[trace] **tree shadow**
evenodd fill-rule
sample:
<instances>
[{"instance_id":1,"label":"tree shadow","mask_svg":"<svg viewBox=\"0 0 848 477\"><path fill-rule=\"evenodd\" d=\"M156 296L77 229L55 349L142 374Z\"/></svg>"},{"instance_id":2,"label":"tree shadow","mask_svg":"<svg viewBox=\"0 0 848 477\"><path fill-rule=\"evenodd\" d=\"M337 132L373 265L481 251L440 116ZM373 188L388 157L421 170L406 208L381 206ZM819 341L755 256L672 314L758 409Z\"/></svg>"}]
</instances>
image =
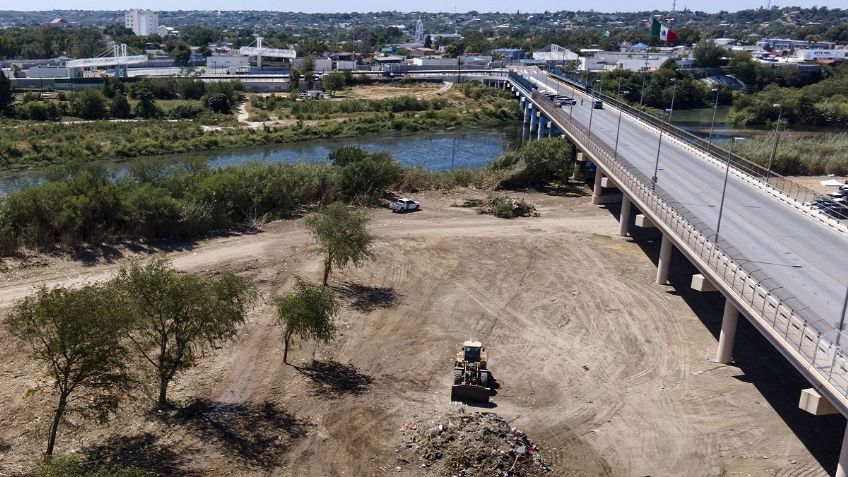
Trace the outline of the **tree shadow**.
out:
<instances>
[{"instance_id":1,"label":"tree shadow","mask_svg":"<svg viewBox=\"0 0 848 477\"><path fill-rule=\"evenodd\" d=\"M369 312L379 308L390 308L394 306L398 303L400 296L392 287L379 287L362 285L349 282L344 284L333 288L341 297L350 301L353 308L362 312Z\"/></svg>"},{"instance_id":2,"label":"tree shadow","mask_svg":"<svg viewBox=\"0 0 848 477\"><path fill-rule=\"evenodd\" d=\"M333 360L324 362L322 361L314 360L306 366L295 368L301 373L311 379L316 394L329 398L335 398L343 394L359 395L366 391L373 382L373 378L358 371L356 367L351 364L345 365Z\"/></svg>"},{"instance_id":3,"label":"tree shadow","mask_svg":"<svg viewBox=\"0 0 848 477\"><path fill-rule=\"evenodd\" d=\"M192 426L197 429L206 441L219 443L223 450L231 453L249 465L260 467L267 470L276 467L292 440L306 435L308 423L281 409L275 403L267 402L261 404L239 403L223 403L204 400L196 400L187 406L178 410L174 417L180 423Z\"/></svg>"},{"instance_id":4,"label":"tree shadow","mask_svg":"<svg viewBox=\"0 0 848 477\"><path fill-rule=\"evenodd\" d=\"M151 254L193 250L201 241L216 238L234 237L259 234L261 230L255 226L247 224L216 230L188 238L180 238L145 240L140 239L98 243L83 243L76 245L67 252L73 260L90 266L103 262L114 263L122 259L128 254ZM64 250L60 249L56 251L61 254Z\"/></svg>"},{"instance_id":5,"label":"tree shadow","mask_svg":"<svg viewBox=\"0 0 848 477\"><path fill-rule=\"evenodd\" d=\"M6 452L10 450L11 450L12 446L4 440L0 439L0 452Z\"/></svg>"},{"instance_id":6,"label":"tree shadow","mask_svg":"<svg viewBox=\"0 0 848 477\"><path fill-rule=\"evenodd\" d=\"M83 452L86 457L86 467L93 472L115 466L130 466L159 475L163 475L179 477L193 477L201 474L183 469L185 462L183 456L158 443L158 438L150 433L144 433L139 435L129 436L111 436L102 444L87 448Z\"/></svg>"}]
</instances>

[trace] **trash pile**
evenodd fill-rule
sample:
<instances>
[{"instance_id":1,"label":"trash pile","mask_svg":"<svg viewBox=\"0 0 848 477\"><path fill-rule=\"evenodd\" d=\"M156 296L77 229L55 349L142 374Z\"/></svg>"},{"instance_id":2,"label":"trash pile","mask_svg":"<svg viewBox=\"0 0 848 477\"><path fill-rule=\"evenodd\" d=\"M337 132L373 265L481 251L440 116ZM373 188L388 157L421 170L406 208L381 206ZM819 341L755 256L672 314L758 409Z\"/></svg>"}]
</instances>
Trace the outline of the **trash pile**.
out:
<instances>
[{"instance_id":1,"label":"trash pile","mask_svg":"<svg viewBox=\"0 0 848 477\"><path fill-rule=\"evenodd\" d=\"M513 427L493 412L466 412L460 409L443 415L408 422L403 425L404 439L399 453L407 457L404 461L418 464L422 473L427 469L439 475L460 476L496 476L500 477L537 476L549 473L552 469L542 461L541 449L532 443L525 433Z\"/></svg>"}]
</instances>

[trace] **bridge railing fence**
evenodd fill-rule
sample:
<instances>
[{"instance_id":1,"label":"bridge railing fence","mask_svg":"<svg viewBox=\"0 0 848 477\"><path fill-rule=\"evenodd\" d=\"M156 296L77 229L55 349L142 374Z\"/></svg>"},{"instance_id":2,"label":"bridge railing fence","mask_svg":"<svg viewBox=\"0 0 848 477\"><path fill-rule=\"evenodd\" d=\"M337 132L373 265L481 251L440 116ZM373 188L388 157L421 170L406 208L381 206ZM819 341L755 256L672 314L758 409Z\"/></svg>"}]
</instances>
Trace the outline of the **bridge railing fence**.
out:
<instances>
[{"instance_id":1,"label":"bridge railing fence","mask_svg":"<svg viewBox=\"0 0 848 477\"><path fill-rule=\"evenodd\" d=\"M703 264L710 268L735 295L740 300L756 312L754 319L762 325L770 328L801 357L806 364L816 370L842 397L848 397L848 348L848 334L842 333L786 290L756 263L750 260L740 251L720 237L684 205L677 201L638 169L620 158L610 146L592 137L587 128L575 120L543 95L534 91L531 96L548 117L565 127L567 133L601 163L618 185L637 197Z\"/></svg>"},{"instance_id":2,"label":"bridge railing fence","mask_svg":"<svg viewBox=\"0 0 848 477\"><path fill-rule=\"evenodd\" d=\"M848 208L832 201L830 197L815 191L768 169L746 158L731 152L719 142L710 142L670 124L661 118L619 100L613 96L596 92L580 78L555 68L550 71L551 75L560 80L574 85L588 94L591 94L658 129L664 130L666 134L674 137L696 151L707 155L717 160L730 161L732 167L746 174L767 187L772 188L785 196L802 204L812 207L840 223L844 220L848 220Z\"/></svg>"}]
</instances>

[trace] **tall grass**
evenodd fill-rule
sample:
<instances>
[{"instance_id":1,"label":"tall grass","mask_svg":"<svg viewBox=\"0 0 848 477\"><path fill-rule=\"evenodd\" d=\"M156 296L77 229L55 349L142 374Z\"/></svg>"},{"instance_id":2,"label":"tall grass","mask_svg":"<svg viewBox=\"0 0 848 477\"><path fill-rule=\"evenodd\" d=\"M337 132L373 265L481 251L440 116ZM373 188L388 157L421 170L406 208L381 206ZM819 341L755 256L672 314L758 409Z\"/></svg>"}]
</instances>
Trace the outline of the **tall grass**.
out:
<instances>
[{"instance_id":1,"label":"tall grass","mask_svg":"<svg viewBox=\"0 0 848 477\"><path fill-rule=\"evenodd\" d=\"M815 136L782 133L779 139L777 151L773 166L774 171L783 175L822 175L827 174L848 175L848 133L844 133ZM736 142L734 146L734 152L764 167L767 166L772 150L774 135L773 133L765 137Z\"/></svg>"}]
</instances>

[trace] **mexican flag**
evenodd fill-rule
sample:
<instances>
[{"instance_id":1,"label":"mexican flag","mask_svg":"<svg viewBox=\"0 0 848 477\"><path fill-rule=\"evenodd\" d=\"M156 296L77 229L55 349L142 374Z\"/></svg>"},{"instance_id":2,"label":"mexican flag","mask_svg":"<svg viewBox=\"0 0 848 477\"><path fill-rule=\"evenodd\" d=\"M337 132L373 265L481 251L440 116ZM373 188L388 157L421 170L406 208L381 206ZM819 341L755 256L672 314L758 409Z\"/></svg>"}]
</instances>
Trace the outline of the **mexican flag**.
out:
<instances>
[{"instance_id":1,"label":"mexican flag","mask_svg":"<svg viewBox=\"0 0 848 477\"><path fill-rule=\"evenodd\" d=\"M676 37L676 33L660 23L655 17L652 21L651 33L653 37L658 37L668 43L673 43Z\"/></svg>"}]
</instances>

